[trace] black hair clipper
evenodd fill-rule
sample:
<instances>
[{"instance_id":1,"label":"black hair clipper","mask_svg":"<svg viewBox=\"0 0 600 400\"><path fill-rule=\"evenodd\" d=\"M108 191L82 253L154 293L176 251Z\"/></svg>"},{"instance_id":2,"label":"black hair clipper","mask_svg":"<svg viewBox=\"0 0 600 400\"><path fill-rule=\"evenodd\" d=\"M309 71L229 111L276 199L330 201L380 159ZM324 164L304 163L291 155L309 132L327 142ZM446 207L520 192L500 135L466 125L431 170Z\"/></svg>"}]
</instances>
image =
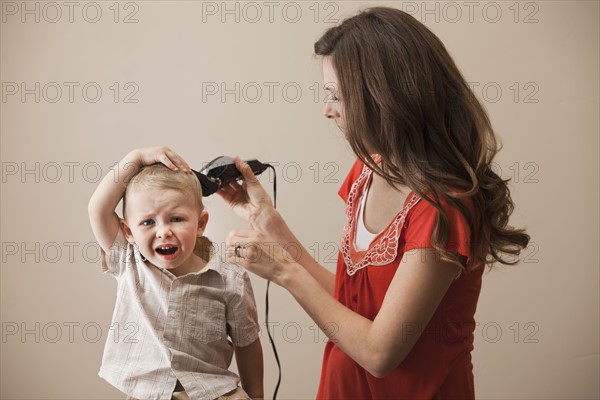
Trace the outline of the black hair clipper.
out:
<instances>
[{"instance_id":1,"label":"black hair clipper","mask_svg":"<svg viewBox=\"0 0 600 400\"><path fill-rule=\"evenodd\" d=\"M233 158L226 156L220 156L211 161L200 171L192 170L198 178L201 184L203 198L209 196L216 192L221 187L237 180L243 179L241 172L236 168ZM264 164L255 159L244 160L251 168L255 175L259 175L264 172L267 168L272 167L268 164Z\"/></svg>"}]
</instances>

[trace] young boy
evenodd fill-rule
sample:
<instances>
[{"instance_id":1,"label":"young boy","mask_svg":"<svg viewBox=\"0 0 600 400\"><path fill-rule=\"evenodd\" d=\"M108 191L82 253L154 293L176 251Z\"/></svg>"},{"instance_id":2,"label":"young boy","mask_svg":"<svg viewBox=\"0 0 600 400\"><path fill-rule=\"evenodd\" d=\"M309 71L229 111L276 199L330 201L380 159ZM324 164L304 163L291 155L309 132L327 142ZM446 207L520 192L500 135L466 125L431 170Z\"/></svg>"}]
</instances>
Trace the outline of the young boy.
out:
<instances>
[{"instance_id":1,"label":"young boy","mask_svg":"<svg viewBox=\"0 0 600 400\"><path fill-rule=\"evenodd\" d=\"M94 234L104 252L103 270L117 278L118 286L116 305L99 375L132 399L243 399L263 397L263 363L256 307L249 278L244 270L221 259L212 249L210 241L202 236L208 220L208 213L202 208L200 184L185 161L166 146L134 150L125 156L101 182L89 201L89 215ZM234 350L240 377L228 370ZM115 212L115 207L123 199L123 220Z\"/></svg>"}]
</instances>

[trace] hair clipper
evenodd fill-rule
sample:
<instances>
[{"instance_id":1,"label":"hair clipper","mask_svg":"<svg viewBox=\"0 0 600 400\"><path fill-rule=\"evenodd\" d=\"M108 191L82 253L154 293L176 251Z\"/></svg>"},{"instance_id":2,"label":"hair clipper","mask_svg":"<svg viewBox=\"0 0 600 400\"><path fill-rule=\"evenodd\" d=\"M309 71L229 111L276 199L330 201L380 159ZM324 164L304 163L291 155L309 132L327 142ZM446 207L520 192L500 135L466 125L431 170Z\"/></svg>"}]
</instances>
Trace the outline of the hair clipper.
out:
<instances>
[{"instance_id":1,"label":"hair clipper","mask_svg":"<svg viewBox=\"0 0 600 400\"><path fill-rule=\"evenodd\" d=\"M203 197L210 196L220 188L234 181L244 179L241 173L237 168L232 157L225 156L220 156L211 161L200 171L193 171L199 180L201 185ZM271 165L262 163L256 159L244 160L251 168L255 175L259 175L265 171Z\"/></svg>"}]
</instances>

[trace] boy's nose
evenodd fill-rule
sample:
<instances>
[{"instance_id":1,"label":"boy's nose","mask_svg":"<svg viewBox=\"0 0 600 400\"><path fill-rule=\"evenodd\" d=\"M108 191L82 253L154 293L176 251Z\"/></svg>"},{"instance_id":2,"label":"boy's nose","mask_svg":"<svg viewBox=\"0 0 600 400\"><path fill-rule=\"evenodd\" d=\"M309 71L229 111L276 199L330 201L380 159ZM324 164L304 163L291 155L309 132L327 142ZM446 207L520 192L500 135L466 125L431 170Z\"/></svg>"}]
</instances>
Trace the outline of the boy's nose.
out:
<instances>
[{"instance_id":1,"label":"boy's nose","mask_svg":"<svg viewBox=\"0 0 600 400\"><path fill-rule=\"evenodd\" d=\"M157 238L164 238L171 237L172 235L172 233L169 227L162 227L157 230L157 235L156 233Z\"/></svg>"}]
</instances>

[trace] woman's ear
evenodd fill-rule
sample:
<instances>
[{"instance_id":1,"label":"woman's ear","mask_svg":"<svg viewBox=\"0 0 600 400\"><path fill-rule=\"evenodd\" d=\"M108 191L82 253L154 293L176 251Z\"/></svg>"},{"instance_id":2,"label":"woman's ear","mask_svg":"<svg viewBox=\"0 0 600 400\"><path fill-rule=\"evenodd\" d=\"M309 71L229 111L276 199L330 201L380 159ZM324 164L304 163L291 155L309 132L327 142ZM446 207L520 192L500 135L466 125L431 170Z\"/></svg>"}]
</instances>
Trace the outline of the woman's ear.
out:
<instances>
[{"instance_id":1,"label":"woman's ear","mask_svg":"<svg viewBox=\"0 0 600 400\"><path fill-rule=\"evenodd\" d=\"M209 217L208 211L204 210L203 209L200 213L198 220L197 231L197 237L199 237L203 236L203 233L206 228Z\"/></svg>"},{"instance_id":2,"label":"woman's ear","mask_svg":"<svg viewBox=\"0 0 600 400\"><path fill-rule=\"evenodd\" d=\"M123 232L126 239L129 243L134 244L135 242L133 235L130 228L125 219L120 219L120 224Z\"/></svg>"}]
</instances>

